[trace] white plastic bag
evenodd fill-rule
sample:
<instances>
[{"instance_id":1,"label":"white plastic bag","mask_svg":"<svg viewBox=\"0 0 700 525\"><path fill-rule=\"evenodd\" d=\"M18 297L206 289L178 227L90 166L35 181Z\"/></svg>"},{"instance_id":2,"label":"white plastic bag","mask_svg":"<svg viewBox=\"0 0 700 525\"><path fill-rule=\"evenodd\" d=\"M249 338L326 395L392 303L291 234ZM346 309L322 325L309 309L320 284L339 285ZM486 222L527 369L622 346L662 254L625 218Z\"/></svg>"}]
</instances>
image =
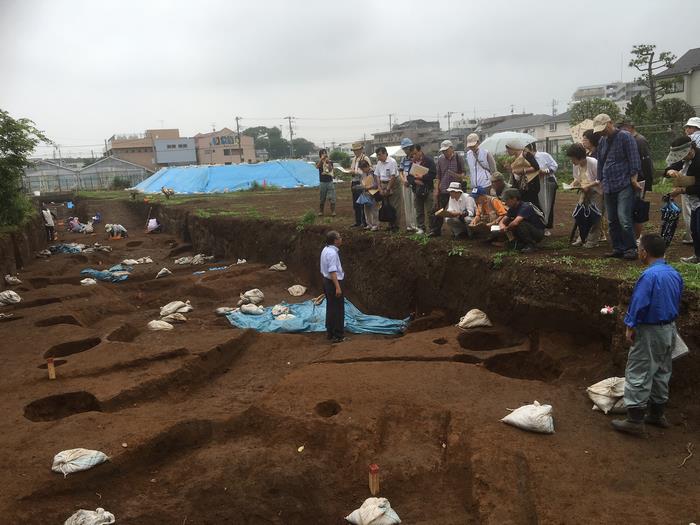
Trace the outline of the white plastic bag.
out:
<instances>
[{"instance_id":1,"label":"white plastic bag","mask_svg":"<svg viewBox=\"0 0 700 525\"><path fill-rule=\"evenodd\" d=\"M296 297L304 295L306 292L307 288L301 285L294 285L289 288L288 287L288 291L291 295Z\"/></svg>"},{"instance_id":2,"label":"white plastic bag","mask_svg":"<svg viewBox=\"0 0 700 525\"><path fill-rule=\"evenodd\" d=\"M82 286L89 286L96 285L97 283L97 281L95 279L91 278L85 278L80 281L80 282Z\"/></svg>"},{"instance_id":3,"label":"white plastic bag","mask_svg":"<svg viewBox=\"0 0 700 525\"><path fill-rule=\"evenodd\" d=\"M683 340L678 332L676 332L676 337L674 347L672 348L672 352L671 357L674 361L679 358L689 354L689 350L686 344Z\"/></svg>"},{"instance_id":4,"label":"white plastic bag","mask_svg":"<svg viewBox=\"0 0 700 525\"><path fill-rule=\"evenodd\" d=\"M108 456L102 452L80 448L61 451L54 458L52 468L53 472L63 473L65 478L68 474L89 469L108 460Z\"/></svg>"},{"instance_id":5,"label":"white plastic bag","mask_svg":"<svg viewBox=\"0 0 700 525\"><path fill-rule=\"evenodd\" d=\"M385 498L378 498L372 497L365 500L360 508L355 510L344 519L354 525L394 525L402 522L396 512L391 507L389 501Z\"/></svg>"},{"instance_id":6,"label":"white plastic bag","mask_svg":"<svg viewBox=\"0 0 700 525\"><path fill-rule=\"evenodd\" d=\"M236 309L232 307L220 307L215 310L216 315L220 316L224 316L234 311Z\"/></svg>"},{"instance_id":7,"label":"white plastic bag","mask_svg":"<svg viewBox=\"0 0 700 525\"><path fill-rule=\"evenodd\" d=\"M183 323L187 321L187 319L182 313L176 312L163 317L161 320L172 324L173 323Z\"/></svg>"},{"instance_id":8,"label":"white plastic bag","mask_svg":"<svg viewBox=\"0 0 700 525\"><path fill-rule=\"evenodd\" d=\"M153 263L153 260L149 257L142 257L136 260L137 265L138 264L149 264Z\"/></svg>"},{"instance_id":9,"label":"white plastic bag","mask_svg":"<svg viewBox=\"0 0 700 525\"><path fill-rule=\"evenodd\" d=\"M157 279L164 276L172 274L172 272L168 269L164 267L157 273L156 278Z\"/></svg>"},{"instance_id":10,"label":"white plastic bag","mask_svg":"<svg viewBox=\"0 0 700 525\"><path fill-rule=\"evenodd\" d=\"M207 261L213 259L213 256L206 256L203 254L198 254L193 257L192 256L191 264L194 265L198 265L203 264Z\"/></svg>"},{"instance_id":11,"label":"white plastic bag","mask_svg":"<svg viewBox=\"0 0 700 525\"><path fill-rule=\"evenodd\" d=\"M21 302L21 297L15 292L11 290L7 290L0 293L0 305L6 305L13 304Z\"/></svg>"},{"instance_id":12,"label":"white plastic bag","mask_svg":"<svg viewBox=\"0 0 700 525\"><path fill-rule=\"evenodd\" d=\"M284 262L280 261L280 262L276 264L271 266L269 269L273 271L283 271L287 270L287 267Z\"/></svg>"},{"instance_id":13,"label":"white plastic bag","mask_svg":"<svg viewBox=\"0 0 700 525\"><path fill-rule=\"evenodd\" d=\"M264 307L252 304L243 304L240 308L240 312L250 315L262 315L264 312Z\"/></svg>"},{"instance_id":14,"label":"white plastic bag","mask_svg":"<svg viewBox=\"0 0 700 525\"><path fill-rule=\"evenodd\" d=\"M106 511L102 508L97 508L96 511L92 511L81 509L75 513L64 522L64 525L107 525L115 523L115 516L111 513Z\"/></svg>"},{"instance_id":15,"label":"white plastic bag","mask_svg":"<svg viewBox=\"0 0 700 525\"><path fill-rule=\"evenodd\" d=\"M160 308L160 316L164 317L173 313L179 312L180 313L186 313L193 310L189 300L185 302L181 301L173 301Z\"/></svg>"},{"instance_id":16,"label":"white plastic bag","mask_svg":"<svg viewBox=\"0 0 700 525\"><path fill-rule=\"evenodd\" d=\"M292 314L286 313L288 314L282 314L274 318L277 319L275 320L282 321L291 320L296 318L296 316Z\"/></svg>"},{"instance_id":17,"label":"white plastic bag","mask_svg":"<svg viewBox=\"0 0 700 525\"><path fill-rule=\"evenodd\" d=\"M606 414L612 410L624 394L625 379L622 377L610 377L588 387L587 392L590 399L600 410Z\"/></svg>"},{"instance_id":18,"label":"white plastic bag","mask_svg":"<svg viewBox=\"0 0 700 525\"><path fill-rule=\"evenodd\" d=\"M133 259L124 259L121 263L121 264L131 266L138 265L139 263L137 260Z\"/></svg>"},{"instance_id":19,"label":"white plastic bag","mask_svg":"<svg viewBox=\"0 0 700 525\"><path fill-rule=\"evenodd\" d=\"M258 289L251 289L240 295L240 299L238 303L238 306L245 304L252 304L256 305L261 304L264 300L264 295L262 291Z\"/></svg>"},{"instance_id":20,"label":"white plastic bag","mask_svg":"<svg viewBox=\"0 0 700 525\"><path fill-rule=\"evenodd\" d=\"M244 264L248 261L245 259L237 259L236 265L237 263L237 265Z\"/></svg>"},{"instance_id":21,"label":"white plastic bag","mask_svg":"<svg viewBox=\"0 0 700 525\"><path fill-rule=\"evenodd\" d=\"M193 257L189 256L185 256L174 260L174 264L183 265L187 265L192 263Z\"/></svg>"},{"instance_id":22,"label":"white plastic bag","mask_svg":"<svg viewBox=\"0 0 700 525\"><path fill-rule=\"evenodd\" d=\"M18 277L8 274L4 276L5 282L10 286L22 284L22 282Z\"/></svg>"},{"instance_id":23,"label":"white plastic bag","mask_svg":"<svg viewBox=\"0 0 700 525\"><path fill-rule=\"evenodd\" d=\"M289 314L289 307L285 305L281 304L278 304L272 307L272 315L276 317L285 314Z\"/></svg>"},{"instance_id":24,"label":"white plastic bag","mask_svg":"<svg viewBox=\"0 0 700 525\"><path fill-rule=\"evenodd\" d=\"M486 327L492 326L492 323L484 312L478 309L472 309L465 314L460 320L457 326L462 329L466 329L485 326Z\"/></svg>"},{"instance_id":25,"label":"white plastic bag","mask_svg":"<svg viewBox=\"0 0 700 525\"><path fill-rule=\"evenodd\" d=\"M155 331L167 330L171 330L174 328L173 325L165 321L157 320L151 320L147 325L147 329Z\"/></svg>"},{"instance_id":26,"label":"white plastic bag","mask_svg":"<svg viewBox=\"0 0 700 525\"><path fill-rule=\"evenodd\" d=\"M552 415L552 405L541 405L536 399L533 404L522 406L501 419L502 422L512 425L525 430L542 433L554 434L554 425Z\"/></svg>"}]
</instances>

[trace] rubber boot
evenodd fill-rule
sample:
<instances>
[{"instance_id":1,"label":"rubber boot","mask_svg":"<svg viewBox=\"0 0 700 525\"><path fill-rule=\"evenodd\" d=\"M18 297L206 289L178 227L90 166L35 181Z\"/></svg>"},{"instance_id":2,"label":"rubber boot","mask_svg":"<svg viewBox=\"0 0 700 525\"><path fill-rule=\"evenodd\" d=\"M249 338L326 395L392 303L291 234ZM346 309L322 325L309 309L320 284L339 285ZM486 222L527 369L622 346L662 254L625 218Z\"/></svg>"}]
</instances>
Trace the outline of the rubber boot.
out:
<instances>
[{"instance_id":1,"label":"rubber boot","mask_svg":"<svg viewBox=\"0 0 700 525\"><path fill-rule=\"evenodd\" d=\"M650 403L648 407L649 411L644 420L645 423L662 428L670 428L671 426L664 414L665 404L658 404Z\"/></svg>"},{"instance_id":2,"label":"rubber boot","mask_svg":"<svg viewBox=\"0 0 700 525\"><path fill-rule=\"evenodd\" d=\"M627 418L623 420L621 419L613 420L611 423L614 429L621 432L639 436L646 436L646 432L644 424L645 410L644 408L636 407L627 408Z\"/></svg>"}]
</instances>

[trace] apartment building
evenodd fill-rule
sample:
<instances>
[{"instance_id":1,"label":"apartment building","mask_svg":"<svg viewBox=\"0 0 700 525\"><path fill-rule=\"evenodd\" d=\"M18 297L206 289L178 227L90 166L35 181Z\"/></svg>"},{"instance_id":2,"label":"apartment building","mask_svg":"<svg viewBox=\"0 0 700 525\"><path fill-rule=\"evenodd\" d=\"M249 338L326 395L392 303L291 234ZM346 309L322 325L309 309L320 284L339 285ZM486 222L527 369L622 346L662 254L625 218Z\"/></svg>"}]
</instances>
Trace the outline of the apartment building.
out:
<instances>
[{"instance_id":1,"label":"apartment building","mask_svg":"<svg viewBox=\"0 0 700 525\"><path fill-rule=\"evenodd\" d=\"M246 135L240 135L240 143L239 137L235 132L226 127L220 130L207 133L199 133L194 136L197 164L228 164L251 163L256 162L256 155L254 138Z\"/></svg>"}]
</instances>

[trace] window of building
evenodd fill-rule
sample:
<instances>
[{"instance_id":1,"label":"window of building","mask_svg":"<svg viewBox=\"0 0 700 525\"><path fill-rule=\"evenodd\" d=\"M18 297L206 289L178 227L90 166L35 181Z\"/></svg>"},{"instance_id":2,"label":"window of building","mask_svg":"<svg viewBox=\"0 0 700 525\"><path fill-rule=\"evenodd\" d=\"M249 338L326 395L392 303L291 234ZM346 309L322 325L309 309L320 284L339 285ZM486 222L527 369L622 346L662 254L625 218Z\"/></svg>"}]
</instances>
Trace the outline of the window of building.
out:
<instances>
[{"instance_id":1,"label":"window of building","mask_svg":"<svg viewBox=\"0 0 700 525\"><path fill-rule=\"evenodd\" d=\"M187 148L187 144L181 143L182 144L178 144L178 148Z\"/></svg>"},{"instance_id":2,"label":"window of building","mask_svg":"<svg viewBox=\"0 0 700 525\"><path fill-rule=\"evenodd\" d=\"M232 150L230 149L224 149L223 152L224 152L224 156L231 156L232 154Z\"/></svg>"},{"instance_id":3,"label":"window of building","mask_svg":"<svg viewBox=\"0 0 700 525\"><path fill-rule=\"evenodd\" d=\"M684 91L684 77L678 77L671 79L667 82L663 83L668 85L666 92L667 94L672 93L680 93Z\"/></svg>"},{"instance_id":4,"label":"window of building","mask_svg":"<svg viewBox=\"0 0 700 525\"><path fill-rule=\"evenodd\" d=\"M174 144L167 144L166 147L168 149L176 149L176 145Z\"/></svg>"},{"instance_id":5,"label":"window of building","mask_svg":"<svg viewBox=\"0 0 700 525\"><path fill-rule=\"evenodd\" d=\"M557 123L555 122L549 124L549 131L551 132L555 132L557 129Z\"/></svg>"}]
</instances>

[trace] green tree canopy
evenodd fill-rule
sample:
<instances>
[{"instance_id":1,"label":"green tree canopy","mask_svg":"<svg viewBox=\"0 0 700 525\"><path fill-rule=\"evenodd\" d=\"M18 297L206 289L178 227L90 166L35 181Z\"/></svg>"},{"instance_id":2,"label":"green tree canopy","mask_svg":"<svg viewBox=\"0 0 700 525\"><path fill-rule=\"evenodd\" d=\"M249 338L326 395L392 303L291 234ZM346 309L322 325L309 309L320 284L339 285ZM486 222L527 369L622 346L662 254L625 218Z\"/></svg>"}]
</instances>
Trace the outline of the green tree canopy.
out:
<instances>
[{"instance_id":1,"label":"green tree canopy","mask_svg":"<svg viewBox=\"0 0 700 525\"><path fill-rule=\"evenodd\" d=\"M340 163L343 168L349 168L351 164L350 156L346 153L339 150L335 150L330 153L329 157L331 161L335 162Z\"/></svg>"},{"instance_id":2,"label":"green tree canopy","mask_svg":"<svg viewBox=\"0 0 700 525\"><path fill-rule=\"evenodd\" d=\"M683 125L690 118L696 116L696 112L692 106L683 100L674 98L659 101L656 107L651 110L650 116L653 123L668 125Z\"/></svg>"},{"instance_id":3,"label":"green tree canopy","mask_svg":"<svg viewBox=\"0 0 700 525\"><path fill-rule=\"evenodd\" d=\"M634 45L631 53L633 57L627 65L636 69L643 74L636 79L641 83L645 85L649 88L649 97L652 108L656 107L657 101L667 93L673 81L669 80L660 81L656 79L656 75L659 70L670 68L676 56L668 51L661 52L656 55L656 45L650 44Z\"/></svg>"},{"instance_id":4,"label":"green tree canopy","mask_svg":"<svg viewBox=\"0 0 700 525\"><path fill-rule=\"evenodd\" d=\"M248 127L242 131L242 134L253 137L255 140L257 149L266 149L271 159L288 158L291 154L289 141L283 138L281 129L277 127L270 128L263 126ZM312 142L301 137L293 139L294 151L294 156L299 157L307 155L317 148Z\"/></svg>"},{"instance_id":5,"label":"green tree canopy","mask_svg":"<svg viewBox=\"0 0 700 525\"><path fill-rule=\"evenodd\" d=\"M31 208L28 200L21 190L21 179L25 169L31 165L29 157L40 142L50 143L43 133L37 129L32 121L24 118L14 119L5 111L0 108L0 226L9 225L17 225L21 223Z\"/></svg>"},{"instance_id":6,"label":"green tree canopy","mask_svg":"<svg viewBox=\"0 0 700 525\"><path fill-rule=\"evenodd\" d=\"M315 144L303 138L295 138L292 142L293 144L295 157L303 157L308 155L318 149Z\"/></svg>"},{"instance_id":7,"label":"green tree canopy","mask_svg":"<svg viewBox=\"0 0 700 525\"><path fill-rule=\"evenodd\" d=\"M609 99L595 98L590 100L584 100L573 104L570 110L570 124L574 126L587 119L592 119L597 115L603 113L608 114L614 122L622 116L620 110L616 104Z\"/></svg>"},{"instance_id":8,"label":"green tree canopy","mask_svg":"<svg viewBox=\"0 0 700 525\"><path fill-rule=\"evenodd\" d=\"M647 121L648 117L649 109L644 97L640 94L636 94L626 106L625 114L635 125L639 125Z\"/></svg>"}]
</instances>

